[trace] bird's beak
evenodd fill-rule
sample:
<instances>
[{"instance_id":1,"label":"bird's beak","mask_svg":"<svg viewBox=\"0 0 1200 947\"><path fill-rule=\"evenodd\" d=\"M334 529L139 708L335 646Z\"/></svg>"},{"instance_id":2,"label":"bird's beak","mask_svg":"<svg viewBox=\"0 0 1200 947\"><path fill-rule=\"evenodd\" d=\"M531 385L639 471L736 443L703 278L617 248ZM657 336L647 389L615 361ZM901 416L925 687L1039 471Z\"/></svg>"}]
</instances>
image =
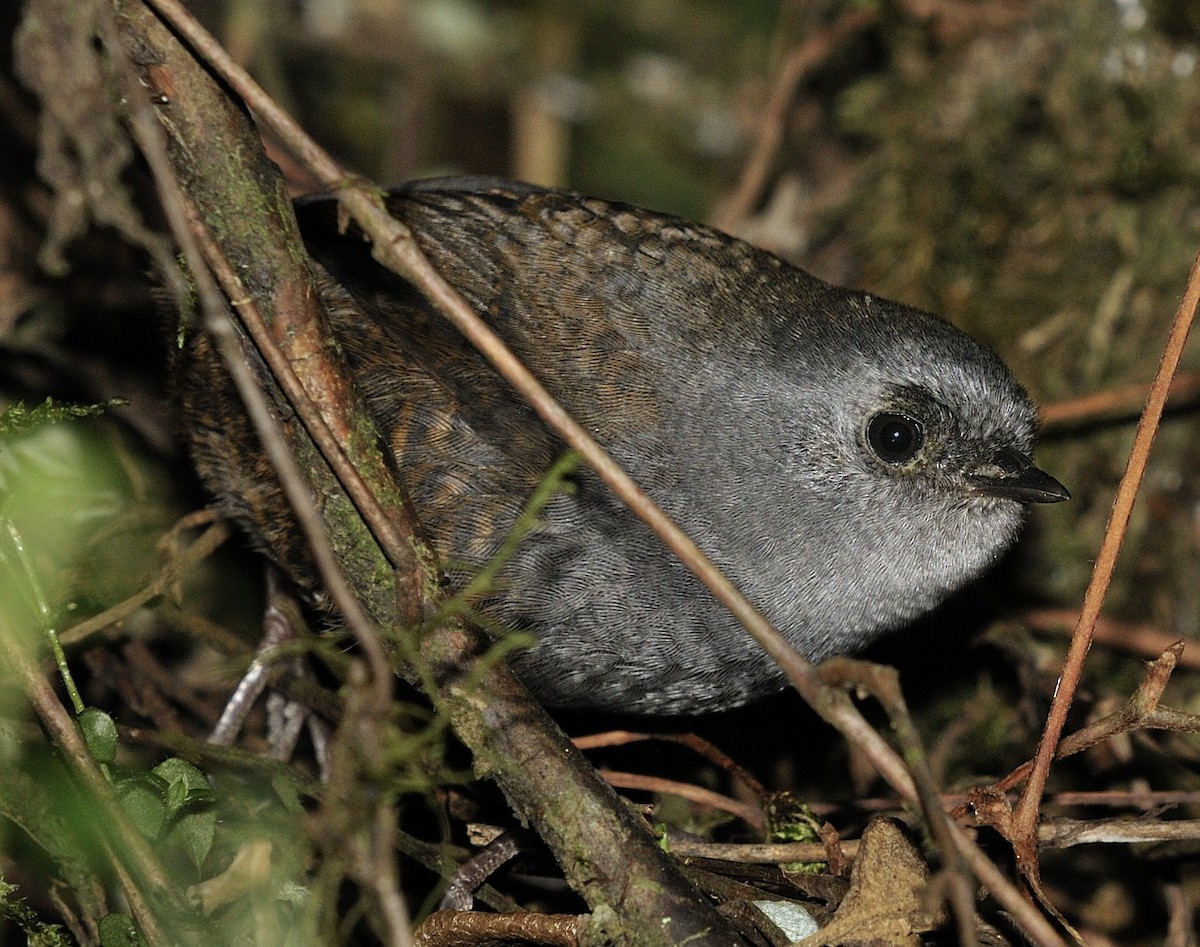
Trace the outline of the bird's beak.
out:
<instances>
[{"instance_id":1,"label":"bird's beak","mask_svg":"<svg viewBox=\"0 0 1200 947\"><path fill-rule=\"evenodd\" d=\"M1058 480L1036 467L1030 458L1015 450L1005 449L997 454L992 463L983 468L987 471L968 474L967 479L974 491L985 495L1013 499L1023 503L1053 503L1070 499L1070 493Z\"/></svg>"}]
</instances>

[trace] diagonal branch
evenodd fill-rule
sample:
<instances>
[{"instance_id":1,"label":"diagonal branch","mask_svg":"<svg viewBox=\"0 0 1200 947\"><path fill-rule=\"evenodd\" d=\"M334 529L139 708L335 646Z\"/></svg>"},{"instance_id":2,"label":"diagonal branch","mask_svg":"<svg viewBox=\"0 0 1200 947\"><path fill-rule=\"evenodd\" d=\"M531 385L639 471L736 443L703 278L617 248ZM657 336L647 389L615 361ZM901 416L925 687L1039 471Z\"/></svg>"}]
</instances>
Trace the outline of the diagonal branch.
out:
<instances>
[{"instance_id":1,"label":"diagonal branch","mask_svg":"<svg viewBox=\"0 0 1200 947\"><path fill-rule=\"evenodd\" d=\"M1011 837L1019 865L1036 878L1036 836L1041 800L1050 769L1082 671L1083 665L1126 532L1151 448L1160 423L1172 380L1178 367L1200 298L1200 256L1197 255L1175 317L1145 409L1139 423L1127 466L1116 495L1106 532L1099 551L1074 634L1034 760L1028 783L1014 812Z\"/></svg>"},{"instance_id":2,"label":"diagonal branch","mask_svg":"<svg viewBox=\"0 0 1200 947\"><path fill-rule=\"evenodd\" d=\"M368 503L359 509L372 523L373 540L348 516L329 523L338 544L388 543L387 523L399 529L401 548L387 550L393 565L411 562L411 570L375 588L363 584L382 575L380 569L353 569L348 576L374 620L395 631L407 624L398 601L414 602L420 615L428 612L439 581L402 547L416 542L415 527L401 515L405 507L376 447L376 435L366 413L359 410L343 365L331 358L304 255L294 251L300 244L290 207L249 123L202 67L140 2L119 2L122 21L169 138L169 155L186 194L216 245L246 285L243 293L226 272L226 290L238 304L252 294L269 330L267 339L257 338L268 364L278 346L376 498L385 498L383 516ZM474 754L479 771L496 779L521 819L537 824L575 887L596 908L609 907L596 918L620 925L620 937L651 943L733 943L734 935L717 913L695 894L652 838L529 697L504 665L494 663L467 682L474 658L486 650L487 641L463 624L450 623L430 631L420 643L420 652L433 671L434 699ZM343 494L303 428L292 422L284 428L288 450L300 452L312 492L326 502ZM385 218L372 192L354 190L358 210L374 207ZM173 25L195 32L195 23L176 5ZM298 415L312 415L305 398L292 405ZM305 422L312 431L321 423L308 416Z\"/></svg>"}]
</instances>

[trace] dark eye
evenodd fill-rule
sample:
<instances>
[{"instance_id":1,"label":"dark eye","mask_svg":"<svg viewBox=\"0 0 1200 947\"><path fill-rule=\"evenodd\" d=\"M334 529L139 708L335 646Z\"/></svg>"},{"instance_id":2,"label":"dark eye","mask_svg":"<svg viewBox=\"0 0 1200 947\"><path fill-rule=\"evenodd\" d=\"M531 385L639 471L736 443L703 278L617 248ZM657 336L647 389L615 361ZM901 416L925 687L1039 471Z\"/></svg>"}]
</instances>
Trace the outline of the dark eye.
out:
<instances>
[{"instance_id":1,"label":"dark eye","mask_svg":"<svg viewBox=\"0 0 1200 947\"><path fill-rule=\"evenodd\" d=\"M901 465L912 459L920 450L924 442L924 433L919 422L906 416L890 413L881 413L871 419L867 428L867 441L872 451L884 462L891 465Z\"/></svg>"}]
</instances>

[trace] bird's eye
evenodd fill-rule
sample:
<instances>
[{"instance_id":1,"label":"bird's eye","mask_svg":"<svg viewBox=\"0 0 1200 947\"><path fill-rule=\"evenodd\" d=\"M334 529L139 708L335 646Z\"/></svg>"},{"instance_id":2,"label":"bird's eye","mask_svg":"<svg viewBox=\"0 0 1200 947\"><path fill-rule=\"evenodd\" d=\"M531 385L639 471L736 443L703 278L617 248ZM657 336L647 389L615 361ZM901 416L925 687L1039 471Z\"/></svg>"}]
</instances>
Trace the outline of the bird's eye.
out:
<instances>
[{"instance_id":1,"label":"bird's eye","mask_svg":"<svg viewBox=\"0 0 1200 947\"><path fill-rule=\"evenodd\" d=\"M897 466L905 464L916 456L924 444L924 433L920 422L906 416L892 413L881 413L872 417L867 426L867 441L869 446L879 459L888 464Z\"/></svg>"}]
</instances>

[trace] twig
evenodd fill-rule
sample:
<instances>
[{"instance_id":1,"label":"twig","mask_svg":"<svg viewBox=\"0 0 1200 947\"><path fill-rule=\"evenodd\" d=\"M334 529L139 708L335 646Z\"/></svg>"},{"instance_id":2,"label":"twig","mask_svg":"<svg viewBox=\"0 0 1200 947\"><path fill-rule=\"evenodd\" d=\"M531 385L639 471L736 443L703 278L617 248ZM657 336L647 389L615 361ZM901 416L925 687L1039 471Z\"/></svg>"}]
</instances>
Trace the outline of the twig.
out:
<instances>
[{"instance_id":1,"label":"twig","mask_svg":"<svg viewBox=\"0 0 1200 947\"><path fill-rule=\"evenodd\" d=\"M1145 809L1156 809L1166 806L1186 805L1191 806L1200 805L1200 791L1192 790L1170 790L1150 791L1131 789L1121 790L1062 792L1052 794L1046 799L1050 804L1066 806L1127 807Z\"/></svg>"},{"instance_id":2,"label":"twig","mask_svg":"<svg viewBox=\"0 0 1200 947\"><path fill-rule=\"evenodd\" d=\"M170 558L156 575L139 591L102 612L71 627L58 636L63 646L71 646L79 644L108 627L121 621L162 594L222 545L230 535L230 527L224 523L215 523L184 551Z\"/></svg>"},{"instance_id":3,"label":"twig","mask_svg":"<svg viewBox=\"0 0 1200 947\"><path fill-rule=\"evenodd\" d=\"M670 842L670 851L682 857L699 857L753 864L782 864L802 862L824 862L827 858L827 847L820 842L756 843L741 844L704 842L673 838ZM858 852L858 840L840 840L840 845L848 859L852 859Z\"/></svg>"},{"instance_id":4,"label":"twig","mask_svg":"<svg viewBox=\"0 0 1200 947\"><path fill-rule=\"evenodd\" d=\"M1161 697L1183 647L1182 642L1177 642L1148 667L1146 676L1122 709L1090 724L1060 741L1056 749L1055 759L1062 759L1083 751L1118 734L1138 729L1167 729L1188 732L1200 732L1200 716L1159 707ZM966 804L976 805L980 794L1003 793L1024 781L1033 770L1036 760L1030 760L1017 767L1007 775L986 787L968 792L967 803L955 810L956 817L964 813ZM1013 830L1005 813L993 825L1006 836Z\"/></svg>"},{"instance_id":5,"label":"twig","mask_svg":"<svg viewBox=\"0 0 1200 947\"><path fill-rule=\"evenodd\" d=\"M1094 643L1100 643L1112 648L1134 654L1148 660L1153 660L1174 644L1180 641L1180 636L1150 624L1127 622L1101 616L1096 622L1093 638ZM1022 610L1017 617L1038 631L1059 633L1074 628L1078 621L1080 613L1077 609L1037 608ZM1178 657L1178 666L1200 670L1200 647L1184 648Z\"/></svg>"},{"instance_id":6,"label":"twig","mask_svg":"<svg viewBox=\"0 0 1200 947\"><path fill-rule=\"evenodd\" d=\"M312 500L303 476L267 404L266 398L245 362L231 325L223 312L210 320L207 328L217 344L282 485L315 559L322 581L367 657L377 713L385 713L392 695L392 667L382 639L347 580L332 549L325 523ZM191 236L227 297L237 306L242 324L246 326L282 388L306 423L306 430L339 474L346 473L348 482L356 484L360 494L368 495L380 521L386 519L319 411L267 328L256 305L189 200L184 207Z\"/></svg>"},{"instance_id":7,"label":"twig","mask_svg":"<svg viewBox=\"0 0 1200 947\"><path fill-rule=\"evenodd\" d=\"M602 767L597 770L601 776L614 787L648 792L674 795L697 804L733 814L754 828L761 831L765 824L761 810L756 806L748 804L696 785L650 775L612 770Z\"/></svg>"},{"instance_id":8,"label":"twig","mask_svg":"<svg viewBox=\"0 0 1200 947\"><path fill-rule=\"evenodd\" d=\"M397 833L396 810L393 800L385 796L376 803L368 856L363 858L361 882L373 891L383 926L388 936L387 943L399 947L410 947L414 942L409 911L401 891L397 874L394 841Z\"/></svg>"},{"instance_id":9,"label":"twig","mask_svg":"<svg viewBox=\"0 0 1200 947\"><path fill-rule=\"evenodd\" d=\"M1056 819L1040 825L1038 835L1039 846L1053 848L1064 848L1082 844L1131 844L1168 841L1194 841L1200 838L1200 820L1184 820L1168 821L1144 819L1117 819L1093 821L1062 819Z\"/></svg>"},{"instance_id":10,"label":"twig","mask_svg":"<svg viewBox=\"0 0 1200 947\"><path fill-rule=\"evenodd\" d=\"M443 947L460 944L500 944L517 943L535 945L542 947L573 947L590 942L586 936L588 931L587 918L573 915L556 915L533 913L499 914L485 914L477 912L438 911L428 917L416 931L414 943L421 947Z\"/></svg>"},{"instance_id":11,"label":"twig","mask_svg":"<svg viewBox=\"0 0 1200 947\"><path fill-rule=\"evenodd\" d=\"M1138 426L1127 467L1117 492L1105 537L1098 552L1096 562L1062 674L1050 709L1029 780L1014 813L1011 838L1018 863L1031 879L1037 877L1035 838L1042 795L1091 642L1092 636L1128 525L1151 447L1161 419L1171 380L1178 366L1200 297L1200 259L1199 255L1192 267L1186 290L1178 308L1146 407Z\"/></svg>"},{"instance_id":12,"label":"twig","mask_svg":"<svg viewBox=\"0 0 1200 947\"><path fill-rule=\"evenodd\" d=\"M757 136L734 191L724 202L713 218L714 226L725 231L731 231L749 214L761 195L784 133L788 111L799 83L815 66L826 59L834 48L848 37L875 23L878 17L874 10L858 9L847 12L825 29L811 37L788 55L778 73L758 124Z\"/></svg>"},{"instance_id":13,"label":"twig","mask_svg":"<svg viewBox=\"0 0 1200 947\"><path fill-rule=\"evenodd\" d=\"M653 741L673 743L684 746L706 759L740 782L760 800L765 799L768 794L764 786L747 770L709 741L693 733L676 734L664 733L642 733L625 730L618 730L571 738L572 742L580 749L585 751L602 747L623 746L638 742Z\"/></svg>"},{"instance_id":14,"label":"twig","mask_svg":"<svg viewBox=\"0 0 1200 947\"><path fill-rule=\"evenodd\" d=\"M957 847L953 836L954 830L941 804L938 786L929 765L928 758L901 692L898 672L893 668L861 661L841 658L827 661L820 667L824 680L836 680L841 687L851 686L868 690L884 708L918 790L921 810L947 868L949 885L948 901L957 925L960 944L966 947L979 944L968 862Z\"/></svg>"},{"instance_id":15,"label":"twig","mask_svg":"<svg viewBox=\"0 0 1200 947\"><path fill-rule=\"evenodd\" d=\"M1200 820L1114 819L1094 820L1053 819L1039 826L1038 840L1041 846L1058 849L1083 844L1135 844L1166 841L1188 841L1200 839ZM792 862L825 861L826 849L821 843L803 842L775 843L715 843L679 838L670 841L671 851L680 856L701 857L756 864L782 864ZM851 859L856 854L858 841L851 839L840 842Z\"/></svg>"},{"instance_id":16,"label":"twig","mask_svg":"<svg viewBox=\"0 0 1200 947\"><path fill-rule=\"evenodd\" d=\"M1137 417L1145 405L1152 386L1145 383L1133 383L1041 406L1039 416L1043 433L1054 432L1114 418ZM1169 386L1167 407L1173 409L1190 407L1200 399L1200 372L1184 372L1176 375Z\"/></svg>"},{"instance_id":17,"label":"twig","mask_svg":"<svg viewBox=\"0 0 1200 947\"><path fill-rule=\"evenodd\" d=\"M1195 925L1196 907L1190 894L1183 884L1168 884L1163 888L1169 914L1167 936L1164 942L1164 947L1197 947L1197 935Z\"/></svg>"}]
</instances>

